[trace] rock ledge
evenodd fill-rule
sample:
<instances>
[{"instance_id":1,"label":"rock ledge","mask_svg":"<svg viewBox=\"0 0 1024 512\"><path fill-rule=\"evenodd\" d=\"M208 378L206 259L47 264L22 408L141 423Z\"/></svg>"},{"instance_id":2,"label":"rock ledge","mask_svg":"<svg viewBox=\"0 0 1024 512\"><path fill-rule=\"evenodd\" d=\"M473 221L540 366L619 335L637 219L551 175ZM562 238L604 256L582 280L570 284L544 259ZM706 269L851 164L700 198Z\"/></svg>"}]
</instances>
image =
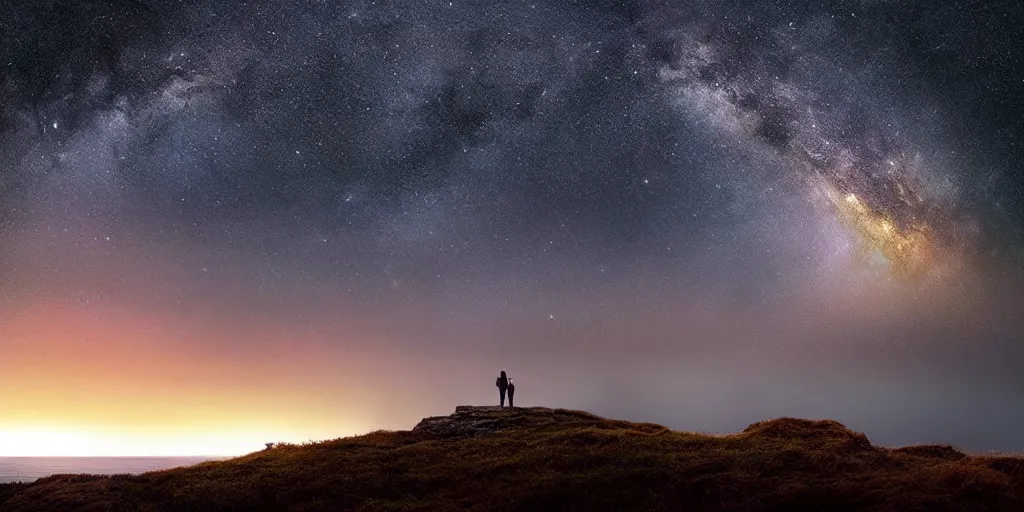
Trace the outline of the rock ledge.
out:
<instances>
[{"instance_id":1,"label":"rock ledge","mask_svg":"<svg viewBox=\"0 0 1024 512\"><path fill-rule=\"evenodd\" d=\"M446 438L472 437L489 434L516 427L540 427L568 421L588 421L595 422L604 421L600 417L584 412L540 407L504 408L496 406L477 406L461 405L456 407L455 412L450 415L424 418L413 428L413 432L425 433Z\"/></svg>"}]
</instances>

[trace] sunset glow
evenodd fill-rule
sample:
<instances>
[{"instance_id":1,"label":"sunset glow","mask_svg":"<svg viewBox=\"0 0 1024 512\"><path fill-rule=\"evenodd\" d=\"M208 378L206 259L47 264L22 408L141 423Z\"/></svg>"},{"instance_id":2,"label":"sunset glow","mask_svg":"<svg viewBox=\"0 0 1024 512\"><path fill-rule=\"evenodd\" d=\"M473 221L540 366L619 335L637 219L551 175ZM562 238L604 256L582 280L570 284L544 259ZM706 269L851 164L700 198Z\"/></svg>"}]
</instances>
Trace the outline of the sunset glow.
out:
<instances>
[{"instance_id":1,"label":"sunset glow","mask_svg":"<svg viewBox=\"0 0 1024 512\"><path fill-rule=\"evenodd\" d=\"M249 355L244 365L224 366L198 347L172 346L179 333L161 330L158 320L119 310L92 309L89 317L45 303L10 316L2 334L8 340L20 341L3 345L0 355L3 361L18 361L18 365L3 365L4 377L18 384L15 392L5 394L0 419L0 454L14 456L237 455L257 451L267 442L302 442L347 436L363 432L374 426L356 398L342 390L325 394L323 382L337 382L337 375L323 364L330 349L315 356L271 344L260 353ZM48 321L44 324L31 322L45 311ZM189 337L199 334L190 328ZM216 336L216 328L206 334ZM309 377L319 375L319 382Z\"/></svg>"}]
</instances>

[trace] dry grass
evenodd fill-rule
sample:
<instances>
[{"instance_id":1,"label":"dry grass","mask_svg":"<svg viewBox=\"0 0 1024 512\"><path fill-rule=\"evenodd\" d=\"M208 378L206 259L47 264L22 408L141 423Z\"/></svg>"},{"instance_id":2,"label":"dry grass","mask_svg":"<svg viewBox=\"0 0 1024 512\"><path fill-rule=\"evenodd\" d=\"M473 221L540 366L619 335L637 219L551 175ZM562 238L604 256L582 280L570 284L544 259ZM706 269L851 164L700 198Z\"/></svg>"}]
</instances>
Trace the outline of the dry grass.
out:
<instances>
[{"instance_id":1,"label":"dry grass","mask_svg":"<svg viewBox=\"0 0 1024 512\"><path fill-rule=\"evenodd\" d=\"M488 430L468 437L439 435L426 431L381 432L300 446L287 445L234 459L134 476L53 476L28 485L0 485L0 511L36 511L379 510L389 511L680 510L832 510L924 511L1024 510L1024 459L1017 457L969 457L946 445L890 449L873 447L864 436L832 421L812 421L787 418L758 423L733 436L711 436L671 431L661 426L603 419L583 412L545 409L482 411L473 419Z\"/></svg>"}]
</instances>

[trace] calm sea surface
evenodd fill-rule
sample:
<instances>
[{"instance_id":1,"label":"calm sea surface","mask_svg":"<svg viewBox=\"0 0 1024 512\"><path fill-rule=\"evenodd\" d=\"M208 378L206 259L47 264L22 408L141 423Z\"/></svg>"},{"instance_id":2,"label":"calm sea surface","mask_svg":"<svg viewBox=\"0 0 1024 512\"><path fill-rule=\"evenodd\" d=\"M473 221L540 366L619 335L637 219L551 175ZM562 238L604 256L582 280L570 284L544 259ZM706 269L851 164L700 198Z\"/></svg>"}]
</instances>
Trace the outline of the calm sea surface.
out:
<instances>
[{"instance_id":1,"label":"calm sea surface","mask_svg":"<svg viewBox=\"0 0 1024 512\"><path fill-rule=\"evenodd\" d=\"M150 471L191 465L210 460L221 460L225 457L0 457L0 483L19 482L31 482L38 478L65 473L101 474L141 473Z\"/></svg>"}]
</instances>

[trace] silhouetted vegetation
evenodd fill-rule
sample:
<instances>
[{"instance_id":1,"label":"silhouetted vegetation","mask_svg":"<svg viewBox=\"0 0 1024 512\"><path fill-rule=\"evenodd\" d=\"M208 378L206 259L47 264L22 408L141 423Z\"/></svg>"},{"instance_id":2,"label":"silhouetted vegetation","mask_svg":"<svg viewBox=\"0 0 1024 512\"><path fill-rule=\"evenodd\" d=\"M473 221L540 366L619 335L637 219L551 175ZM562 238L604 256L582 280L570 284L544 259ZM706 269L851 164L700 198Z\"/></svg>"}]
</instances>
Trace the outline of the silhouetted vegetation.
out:
<instances>
[{"instance_id":1,"label":"silhouetted vegetation","mask_svg":"<svg viewBox=\"0 0 1024 512\"><path fill-rule=\"evenodd\" d=\"M267 510L509 511L562 510L612 511L631 510L812 510L851 511L1022 510L1024 494L1024 457L970 457L946 445L890 449L871 446L866 437L835 422L786 418L757 423L734 435L714 436L672 431L658 425L604 419L584 412L535 408L501 410L494 408L460 408L453 416L426 419L413 431L383 432L298 446L285 444L235 459L140 475L99 476L59 475L28 484L0 486L0 511L38 511L135 510L146 511Z\"/></svg>"}]
</instances>

